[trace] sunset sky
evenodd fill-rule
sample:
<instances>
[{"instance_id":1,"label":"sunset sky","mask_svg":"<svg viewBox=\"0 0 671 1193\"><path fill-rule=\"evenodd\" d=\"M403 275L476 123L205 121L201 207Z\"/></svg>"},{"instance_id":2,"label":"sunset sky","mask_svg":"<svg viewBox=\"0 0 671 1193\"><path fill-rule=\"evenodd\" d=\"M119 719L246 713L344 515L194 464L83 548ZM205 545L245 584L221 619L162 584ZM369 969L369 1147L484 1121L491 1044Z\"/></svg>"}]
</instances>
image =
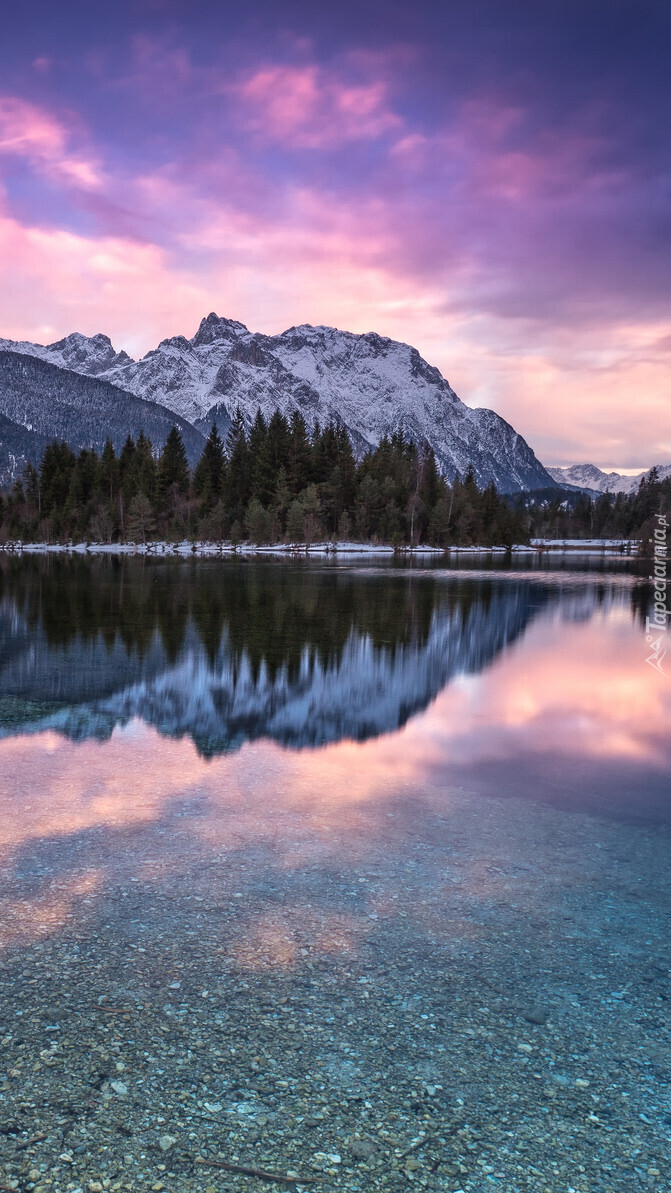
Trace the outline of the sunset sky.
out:
<instances>
[{"instance_id":1,"label":"sunset sky","mask_svg":"<svg viewBox=\"0 0 671 1193\"><path fill-rule=\"evenodd\" d=\"M546 465L585 462L631 470L671 461L671 71L671 8L666 0L344 0L333 2L115 0L114 4L27 2L3 6L0 46L0 336L49 342L71 331L106 334L136 357L172 334L193 335L202 316L213 310L271 334L303 321L383 334L412 343L443 372L465 402L494 408L520 430Z\"/></svg>"}]
</instances>

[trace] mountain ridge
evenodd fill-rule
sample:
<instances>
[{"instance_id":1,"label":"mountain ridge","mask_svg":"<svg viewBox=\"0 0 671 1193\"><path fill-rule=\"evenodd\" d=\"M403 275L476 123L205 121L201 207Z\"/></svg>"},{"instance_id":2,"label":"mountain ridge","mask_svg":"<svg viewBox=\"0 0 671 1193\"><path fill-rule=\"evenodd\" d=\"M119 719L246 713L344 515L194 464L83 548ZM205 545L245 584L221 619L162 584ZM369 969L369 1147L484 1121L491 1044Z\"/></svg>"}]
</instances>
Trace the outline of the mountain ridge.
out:
<instances>
[{"instance_id":1,"label":"mountain ridge","mask_svg":"<svg viewBox=\"0 0 671 1193\"><path fill-rule=\"evenodd\" d=\"M166 338L137 361L116 349L102 332L90 338L75 332L47 346L0 340L0 348L31 356L73 372L108 381L122 391L167 408L206 435L215 420L224 435L238 405L250 425L259 407L267 418L277 408L287 415L300 410L309 427L335 419L346 427L359 454L398 430L415 441L429 441L440 468L449 480L473 467L480 487L493 482L502 493L556 484L519 432L493 411L465 405L438 369L423 359L415 347L372 332L359 334L302 323L274 336L250 331L244 324L212 313L204 317L192 339L179 335Z\"/></svg>"},{"instance_id":2,"label":"mountain ridge","mask_svg":"<svg viewBox=\"0 0 671 1193\"><path fill-rule=\"evenodd\" d=\"M569 467L547 467L547 470L555 481L562 486L585 488L597 493L621 493L628 495L636 492L642 479L650 475L652 468L643 471L631 477L614 471L606 473L593 464L577 464ZM671 475L671 464L656 466L660 481Z\"/></svg>"}]
</instances>

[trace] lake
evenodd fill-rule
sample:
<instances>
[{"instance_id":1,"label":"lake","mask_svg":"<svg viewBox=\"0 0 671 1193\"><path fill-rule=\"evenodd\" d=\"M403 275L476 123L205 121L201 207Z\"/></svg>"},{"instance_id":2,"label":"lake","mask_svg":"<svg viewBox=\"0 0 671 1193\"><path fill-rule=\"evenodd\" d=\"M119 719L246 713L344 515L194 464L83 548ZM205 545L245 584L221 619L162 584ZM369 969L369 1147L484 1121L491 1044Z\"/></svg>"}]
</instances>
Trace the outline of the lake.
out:
<instances>
[{"instance_id":1,"label":"lake","mask_svg":"<svg viewBox=\"0 0 671 1193\"><path fill-rule=\"evenodd\" d=\"M646 663L647 568L625 558L461 556L457 563L169 560L0 556L0 1037L0 1185L52 1193L82 1189L249 1190L277 1187L335 1189L538 1190L557 1193L669 1188L669 847L671 836L671 677Z\"/></svg>"}]
</instances>

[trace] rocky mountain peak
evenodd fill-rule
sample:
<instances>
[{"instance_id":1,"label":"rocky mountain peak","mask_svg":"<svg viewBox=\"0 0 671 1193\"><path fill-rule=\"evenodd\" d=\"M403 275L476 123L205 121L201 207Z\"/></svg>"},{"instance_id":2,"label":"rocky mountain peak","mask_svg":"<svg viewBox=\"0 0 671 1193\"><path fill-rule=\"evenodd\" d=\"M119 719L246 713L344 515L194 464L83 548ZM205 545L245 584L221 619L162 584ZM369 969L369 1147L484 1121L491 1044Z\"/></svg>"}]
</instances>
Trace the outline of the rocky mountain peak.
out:
<instances>
[{"instance_id":1,"label":"rocky mountain peak","mask_svg":"<svg viewBox=\"0 0 671 1193\"><path fill-rule=\"evenodd\" d=\"M161 341L156 349L152 349L147 353L145 358L156 354L160 353L161 349L168 348L173 348L179 351L183 350L188 351L192 346L192 342L182 335L176 335L168 338Z\"/></svg>"},{"instance_id":2,"label":"rocky mountain peak","mask_svg":"<svg viewBox=\"0 0 671 1193\"><path fill-rule=\"evenodd\" d=\"M201 320L198 330L190 343L195 347L211 344L217 341L224 340L236 340L240 335L247 334L248 330L244 324L224 317L220 317L214 312L210 312L210 314Z\"/></svg>"},{"instance_id":3,"label":"rocky mountain peak","mask_svg":"<svg viewBox=\"0 0 671 1193\"><path fill-rule=\"evenodd\" d=\"M90 337L78 332L73 332L60 340L49 344L41 353L44 358L60 366L91 375L97 375L111 368L132 360L124 351L116 352L109 337L101 332Z\"/></svg>"}]
</instances>

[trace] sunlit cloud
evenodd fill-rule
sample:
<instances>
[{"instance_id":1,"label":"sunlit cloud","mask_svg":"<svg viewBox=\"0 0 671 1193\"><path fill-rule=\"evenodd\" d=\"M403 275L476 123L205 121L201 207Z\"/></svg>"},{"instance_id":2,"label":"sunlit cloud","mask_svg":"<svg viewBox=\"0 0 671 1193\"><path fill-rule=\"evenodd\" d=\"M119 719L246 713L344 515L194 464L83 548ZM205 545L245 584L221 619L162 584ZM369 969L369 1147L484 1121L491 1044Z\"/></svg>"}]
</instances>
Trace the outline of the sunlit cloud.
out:
<instances>
[{"instance_id":1,"label":"sunlit cloud","mask_svg":"<svg viewBox=\"0 0 671 1193\"><path fill-rule=\"evenodd\" d=\"M97 189L102 183L98 163L92 159L73 152L69 147L70 135L65 126L43 110L14 96L0 96L0 155L13 155L24 158L39 171L63 183L86 189Z\"/></svg>"},{"instance_id":2,"label":"sunlit cloud","mask_svg":"<svg viewBox=\"0 0 671 1193\"><path fill-rule=\"evenodd\" d=\"M76 330L108 333L117 346L139 355L170 334L191 334L211 308L269 334L301 322L331 324L356 332L375 331L411 343L446 376L465 402L494 408L517 428L547 464L587 461L637 469L671 460L671 408L668 403L668 270L651 233L665 218L665 195L633 161L622 160L609 109L595 99L549 123L530 102L492 83L456 92L433 122L405 103L409 80L422 69L417 49L374 53L354 50L321 60L309 38L295 41L293 62L253 53L241 63L196 60L188 44L134 32L129 60L114 72L103 54L92 76L113 100L140 116L123 148L80 114L64 117L17 95L0 98L0 163L23 162L33 174L32 190L7 184L1 210L0 335L44 341Z\"/></svg>"},{"instance_id":3,"label":"sunlit cloud","mask_svg":"<svg viewBox=\"0 0 671 1193\"><path fill-rule=\"evenodd\" d=\"M256 134L264 139L277 140L292 147L306 149L324 149L350 141L376 139L401 127L402 119L387 106L387 84L379 80L360 85L348 85L313 64L296 67L270 64L255 71L231 90L242 107L243 119Z\"/></svg>"},{"instance_id":4,"label":"sunlit cloud","mask_svg":"<svg viewBox=\"0 0 671 1193\"><path fill-rule=\"evenodd\" d=\"M208 304L209 291L199 278L179 269L162 248L117 237L81 235L61 228L29 227L0 212L0 322L7 338L48 342L63 334L63 327L92 335L104 330L136 353L145 351L148 334L155 342L163 336L164 328L193 323Z\"/></svg>"}]
</instances>

